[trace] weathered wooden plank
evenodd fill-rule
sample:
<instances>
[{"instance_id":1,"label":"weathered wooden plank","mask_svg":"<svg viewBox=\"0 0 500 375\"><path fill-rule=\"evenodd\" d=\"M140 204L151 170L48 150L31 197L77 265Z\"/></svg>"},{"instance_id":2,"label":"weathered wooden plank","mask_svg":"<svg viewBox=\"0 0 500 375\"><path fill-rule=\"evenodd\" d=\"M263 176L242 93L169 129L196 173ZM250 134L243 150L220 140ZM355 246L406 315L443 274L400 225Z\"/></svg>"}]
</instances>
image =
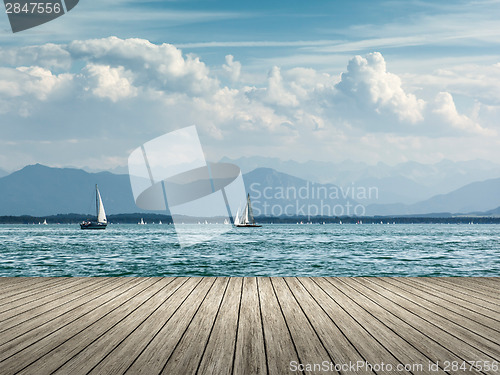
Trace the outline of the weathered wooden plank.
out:
<instances>
[{"instance_id":1,"label":"weathered wooden plank","mask_svg":"<svg viewBox=\"0 0 500 375\"><path fill-rule=\"evenodd\" d=\"M326 282L340 291L345 297L338 300L339 305L371 335L379 342L396 358L396 362L393 361L393 371L398 371L398 365L415 364L421 364L428 363L429 358L420 351L410 345L399 335L383 324L383 322L374 318L372 314L363 308L357 301L361 297L357 291L346 288L346 284L348 284L350 280L342 279L329 278L318 280L318 284L322 285L325 289L329 287ZM406 373L411 372L400 369L399 372ZM443 370L439 371L443 374Z\"/></svg>"},{"instance_id":2,"label":"weathered wooden plank","mask_svg":"<svg viewBox=\"0 0 500 375\"><path fill-rule=\"evenodd\" d=\"M470 296L475 296L479 299L488 301L496 306L500 306L500 288L485 286L478 283L474 282L474 280L469 280L469 278L456 278L456 280L449 278L439 279L435 280L443 285L447 284L449 288L456 288L458 287L461 292Z\"/></svg>"},{"instance_id":3,"label":"weathered wooden plank","mask_svg":"<svg viewBox=\"0 0 500 375\"><path fill-rule=\"evenodd\" d=\"M469 303L467 301L455 299L448 294L438 291L426 288L424 285L419 284L416 280L399 278L400 279L385 279L385 281L392 283L407 291L408 293L416 295L428 301L445 308L450 311L452 317L457 316L454 314L458 314L482 325L495 334L495 339L500 336L500 314L493 312L487 315L477 312L477 306Z\"/></svg>"},{"instance_id":4,"label":"weathered wooden plank","mask_svg":"<svg viewBox=\"0 0 500 375\"><path fill-rule=\"evenodd\" d=\"M448 278L448 277L442 280L447 281L454 284L458 284L465 288L472 290L472 291L481 293L488 296L493 299L500 303L499 287L498 283L495 283L492 278L487 280L480 277L466 277Z\"/></svg>"},{"instance_id":5,"label":"weathered wooden plank","mask_svg":"<svg viewBox=\"0 0 500 375\"><path fill-rule=\"evenodd\" d=\"M351 363L364 362L364 358L360 356L353 344L348 339L349 332L343 333L335 323L322 308L320 304L315 300L304 286L305 278L284 278L287 284L303 310L311 324L321 340L333 361L333 365L339 365L342 374L371 374L375 373L364 368L356 369L351 368Z\"/></svg>"},{"instance_id":6,"label":"weathered wooden plank","mask_svg":"<svg viewBox=\"0 0 500 375\"><path fill-rule=\"evenodd\" d=\"M266 357L260 307L258 287L256 278L244 278L237 336L233 374L237 375L242 374L263 374L267 373Z\"/></svg>"},{"instance_id":7,"label":"weathered wooden plank","mask_svg":"<svg viewBox=\"0 0 500 375\"><path fill-rule=\"evenodd\" d=\"M113 278L111 283L107 284L102 288L86 296L84 300L79 304L74 305L63 311L54 311L52 312L12 327L0 335L2 341L0 344L0 362L20 351L46 336L53 334L53 333L109 300L119 295L117 292L125 283L124 279ZM127 283L128 286L122 290L128 289L134 284ZM138 284L139 279L133 281Z\"/></svg>"},{"instance_id":8,"label":"weathered wooden plank","mask_svg":"<svg viewBox=\"0 0 500 375\"><path fill-rule=\"evenodd\" d=\"M5 374L57 373L64 374L157 374L192 373L207 374L290 373L292 362L312 365L327 362L334 364L357 362L371 364L411 364L433 362L500 359L500 347L497 338L500 333L500 314L498 308L498 278L408 278L402 279L380 278L174 278L25 278L0 278L0 304L4 295L10 298L4 305L4 324L0 326L0 373ZM346 366L340 373L371 373L367 366L353 370ZM443 368L431 372L425 366L419 373L439 374ZM458 371L449 374L479 374L479 371ZM304 373L321 373L306 367ZM483 374L499 374L484 369Z\"/></svg>"},{"instance_id":9,"label":"weathered wooden plank","mask_svg":"<svg viewBox=\"0 0 500 375\"><path fill-rule=\"evenodd\" d=\"M74 356L98 339L101 335L105 333L131 314L152 298L158 291L158 287L162 287L170 280L155 278L149 280L150 284L125 303L99 319L97 324L88 325L82 330L50 350L29 366L25 367L19 374L30 374L35 371L41 373L52 373L66 362L70 358Z\"/></svg>"},{"instance_id":10,"label":"weathered wooden plank","mask_svg":"<svg viewBox=\"0 0 500 375\"><path fill-rule=\"evenodd\" d=\"M42 331L43 338L37 341L28 347L15 353L5 361L1 363L3 370L8 373L18 372L34 363L51 351L75 335L96 323L117 309L128 304L131 299L157 281L148 278L137 281L130 280L134 285L125 292L120 294L120 298L115 298L73 321L69 324L59 329L56 329L48 335Z\"/></svg>"},{"instance_id":11,"label":"weathered wooden plank","mask_svg":"<svg viewBox=\"0 0 500 375\"><path fill-rule=\"evenodd\" d=\"M320 364L324 361L333 362L320 339L314 330L306 316L285 282L283 278L272 278L271 281L291 335L301 363L311 365ZM339 373L333 369L333 371L325 370L321 367L314 370L304 371L306 373Z\"/></svg>"},{"instance_id":12,"label":"weathered wooden plank","mask_svg":"<svg viewBox=\"0 0 500 375\"><path fill-rule=\"evenodd\" d=\"M262 314L262 319L265 344L269 374L290 374L290 363L294 362L298 364L300 362L282 312L270 279L271 278L257 278L258 284Z\"/></svg>"},{"instance_id":13,"label":"weathered wooden plank","mask_svg":"<svg viewBox=\"0 0 500 375\"><path fill-rule=\"evenodd\" d=\"M99 337L91 342L91 345L86 345L84 339L87 337L93 337L97 334L92 335L85 331L80 334L75 336L59 347L60 351L65 354L70 352L74 352L75 347L83 348L76 354L59 367L53 373L66 374L86 374L96 366L102 359L106 357L127 337L169 298L186 280L169 278L164 278L150 288L153 294L140 305Z\"/></svg>"},{"instance_id":14,"label":"weathered wooden plank","mask_svg":"<svg viewBox=\"0 0 500 375\"><path fill-rule=\"evenodd\" d=\"M29 288L22 288L11 292L10 296L6 296L1 299L0 313L1 313L19 305L25 304L37 299L39 297L61 289L68 288L68 282L71 284L75 282L75 279L59 278L53 278L55 279L44 282L42 279L40 283L31 284Z\"/></svg>"},{"instance_id":15,"label":"weathered wooden plank","mask_svg":"<svg viewBox=\"0 0 500 375\"><path fill-rule=\"evenodd\" d=\"M483 298L486 297L475 293L471 292L457 284L450 286L450 283L445 282L439 278L415 278L415 282L426 286L427 288L439 291L452 297L461 303L465 301L476 306L474 309L488 316L493 312L493 313L497 314L499 309L497 305Z\"/></svg>"},{"instance_id":16,"label":"weathered wooden plank","mask_svg":"<svg viewBox=\"0 0 500 375\"><path fill-rule=\"evenodd\" d=\"M188 327L166 364L162 370L162 374L180 374L182 373L191 374L195 373L199 365L215 321L219 311L224 294L225 294L229 279L225 277L218 277L216 280Z\"/></svg>"},{"instance_id":17,"label":"weathered wooden plank","mask_svg":"<svg viewBox=\"0 0 500 375\"><path fill-rule=\"evenodd\" d=\"M2 284L0 290L0 306L3 305L3 300L8 297L14 295L29 291L30 289L38 287L42 287L44 283L52 282L56 281L61 278L49 277L44 278L26 277L0 277Z\"/></svg>"},{"instance_id":18,"label":"weathered wooden plank","mask_svg":"<svg viewBox=\"0 0 500 375\"><path fill-rule=\"evenodd\" d=\"M393 292L411 303L409 304L405 303L409 310L417 312L422 316L428 317L430 320L452 332L462 339L470 343L476 347L482 347L488 353L493 356L500 355L500 347L497 340L500 335L473 321L461 315L455 314L439 305L430 302L412 293L408 293L405 289L401 289L404 284L399 283L395 285L387 278L383 278L374 280L383 287Z\"/></svg>"},{"instance_id":19,"label":"weathered wooden plank","mask_svg":"<svg viewBox=\"0 0 500 375\"><path fill-rule=\"evenodd\" d=\"M413 302L388 289L381 281L371 278L355 280L365 285L378 294L382 296L387 300L399 306L399 308L394 308L394 304L386 304L395 313L404 320L413 323L418 324L418 328L422 333L424 329L427 336L432 337L459 356L467 360L489 360L498 356L494 348L495 345L477 336L472 332L464 329L456 324L440 317L432 312L424 309Z\"/></svg>"},{"instance_id":20,"label":"weathered wooden plank","mask_svg":"<svg viewBox=\"0 0 500 375\"><path fill-rule=\"evenodd\" d=\"M230 375L232 372L236 341L236 337L243 282L243 278L231 278L218 315L197 372L200 374L213 375Z\"/></svg>"},{"instance_id":21,"label":"weathered wooden plank","mask_svg":"<svg viewBox=\"0 0 500 375\"><path fill-rule=\"evenodd\" d=\"M190 295L202 279L196 278L183 278L184 283L156 310L144 321L123 341L113 348L112 352L99 362L99 364L92 369L90 373L95 374L123 374L143 351L151 341L160 331L182 304L187 303L186 298Z\"/></svg>"},{"instance_id":22,"label":"weathered wooden plank","mask_svg":"<svg viewBox=\"0 0 500 375\"><path fill-rule=\"evenodd\" d=\"M4 314L5 319L1 322L0 333L10 328L15 325L21 324L24 322L55 309L62 310L64 305L72 300L88 293L95 289L103 281L94 279L79 283L70 290L63 290L55 294L49 298L41 298L40 303L38 303L31 308L25 309L26 305L21 306L8 311Z\"/></svg>"},{"instance_id":23,"label":"weathered wooden plank","mask_svg":"<svg viewBox=\"0 0 500 375\"><path fill-rule=\"evenodd\" d=\"M454 362L453 361L461 362L464 360L452 352L441 345L430 337L425 335L425 329L422 333L417 324L412 325L413 320L407 321L396 315L391 310L387 308L388 301L379 296L365 286L358 282L359 279L341 279L345 286L339 285L343 292L351 296L360 306L393 331L409 344L402 347L403 351L407 346L411 346L421 352L434 364L439 363L438 367L432 373L442 372L444 361ZM417 373L424 373L429 371L428 361L418 363L417 362L407 364L416 366L412 372ZM451 374L480 374L480 372L471 370L464 371L459 369L456 371L447 370ZM422 365L423 369L419 371L418 365Z\"/></svg>"},{"instance_id":24,"label":"weathered wooden plank","mask_svg":"<svg viewBox=\"0 0 500 375\"><path fill-rule=\"evenodd\" d=\"M165 364L179 342L190 323L215 281L215 279L205 278L204 277L180 307L150 342L133 363L127 370L126 373L131 374L144 374L153 375L161 373Z\"/></svg>"},{"instance_id":25,"label":"weathered wooden plank","mask_svg":"<svg viewBox=\"0 0 500 375\"><path fill-rule=\"evenodd\" d=\"M335 288L320 278L305 278L300 280L308 291L314 298L322 308L335 323L356 349L361 357L363 362L372 365L383 363L389 363L393 366L400 362L375 338L368 333L365 328L352 318L338 303L341 299L347 298ZM321 281L321 285L317 282Z\"/></svg>"}]
</instances>

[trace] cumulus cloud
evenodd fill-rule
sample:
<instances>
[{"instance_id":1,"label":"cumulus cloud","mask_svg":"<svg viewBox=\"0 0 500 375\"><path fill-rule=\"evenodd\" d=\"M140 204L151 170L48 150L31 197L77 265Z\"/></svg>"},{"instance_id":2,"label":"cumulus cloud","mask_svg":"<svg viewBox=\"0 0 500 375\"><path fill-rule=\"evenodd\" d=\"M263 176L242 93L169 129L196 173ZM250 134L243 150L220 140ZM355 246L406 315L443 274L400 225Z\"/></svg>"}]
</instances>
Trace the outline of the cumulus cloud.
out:
<instances>
[{"instance_id":1,"label":"cumulus cloud","mask_svg":"<svg viewBox=\"0 0 500 375\"><path fill-rule=\"evenodd\" d=\"M81 59L94 63L113 66L123 66L135 73L137 82L143 85L153 86L158 89L173 92L185 92L191 95L202 95L217 89L218 81L214 78L209 76L209 69L198 57L191 55L183 56L181 51L174 46L166 43L159 45L153 44L146 40L136 38L123 40L116 37L82 41L75 41L69 44L67 48L74 58Z\"/></svg>"},{"instance_id":2,"label":"cumulus cloud","mask_svg":"<svg viewBox=\"0 0 500 375\"><path fill-rule=\"evenodd\" d=\"M368 54L365 58L357 56L350 60L346 72L341 74L341 80L335 87L341 95L347 97L357 107L365 108L369 105L377 114L388 113L396 115L399 121L415 124L424 120L423 112L425 105L424 101L418 98L414 95L403 90L401 80L397 75L387 72L385 60L380 53L377 52Z\"/></svg>"},{"instance_id":3,"label":"cumulus cloud","mask_svg":"<svg viewBox=\"0 0 500 375\"><path fill-rule=\"evenodd\" d=\"M223 64L223 68L226 72L230 78L232 82L236 82L239 80L241 73L241 67L242 67L240 62L234 60L234 56L230 55L225 56L226 64Z\"/></svg>"},{"instance_id":4,"label":"cumulus cloud","mask_svg":"<svg viewBox=\"0 0 500 375\"><path fill-rule=\"evenodd\" d=\"M78 139L68 151L74 153L73 159L83 163L92 143L109 154L101 156L107 160L127 160L123 156L143 142L176 128L197 124L201 135L207 137L207 149L219 157L238 153L269 154L288 154L292 148L295 155L310 159L320 152L329 155L346 152L355 147L367 154L366 139L371 143L369 158L377 154L377 147L389 147L379 155L401 151L403 146L420 152L425 138L460 137L472 133L478 135L494 134L481 123L481 114L487 111L484 106L474 114L466 115L457 109L452 93L445 90L434 92L434 98L420 98L408 89L400 77L388 71L385 60L380 53L352 57L345 72L319 72L313 69L300 67L287 70L271 67L264 82L241 82L242 65L231 55L227 56L222 70L213 71L195 55L183 55L181 50L170 44L155 44L146 40L110 38L77 41L64 45L48 45L0 50L0 56L6 57L0 70L0 108L1 124L14 123L18 126L7 128L0 124L0 137L6 140L47 138L47 134L62 139ZM23 142L11 146L11 152L21 152ZM398 139L398 144L390 143L389 139ZM399 141L411 137L412 142Z\"/></svg>"},{"instance_id":5,"label":"cumulus cloud","mask_svg":"<svg viewBox=\"0 0 500 375\"><path fill-rule=\"evenodd\" d=\"M439 119L445 123L450 124L455 130L482 134L494 134L494 132L483 128L479 124L463 114L459 114L456 108L455 103L451 94L447 92L440 92L436 97L434 105L435 107L432 112L437 115Z\"/></svg>"},{"instance_id":6,"label":"cumulus cloud","mask_svg":"<svg viewBox=\"0 0 500 375\"><path fill-rule=\"evenodd\" d=\"M137 88L134 87L132 83L132 76L131 72L125 70L122 66L115 68L113 68L108 65L102 65L90 64L85 68L89 74L89 82L93 88L91 90L97 97L110 99L112 102L116 102L121 99L133 97L137 95Z\"/></svg>"}]
</instances>

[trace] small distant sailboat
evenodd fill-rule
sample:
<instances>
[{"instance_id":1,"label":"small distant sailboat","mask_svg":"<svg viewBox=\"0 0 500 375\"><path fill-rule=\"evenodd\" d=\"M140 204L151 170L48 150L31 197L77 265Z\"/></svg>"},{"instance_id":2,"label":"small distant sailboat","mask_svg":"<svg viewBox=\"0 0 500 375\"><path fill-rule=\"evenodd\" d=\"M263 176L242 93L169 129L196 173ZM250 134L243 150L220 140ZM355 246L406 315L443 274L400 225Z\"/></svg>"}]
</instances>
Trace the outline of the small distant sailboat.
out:
<instances>
[{"instance_id":1,"label":"small distant sailboat","mask_svg":"<svg viewBox=\"0 0 500 375\"><path fill-rule=\"evenodd\" d=\"M247 201L244 209L240 216L239 211L239 209L236 215L234 225L237 227L261 227L261 225L257 225L255 222L252 209L251 206L250 196L248 193L247 197Z\"/></svg>"},{"instance_id":2,"label":"small distant sailboat","mask_svg":"<svg viewBox=\"0 0 500 375\"><path fill-rule=\"evenodd\" d=\"M44 221L42 224L43 225L48 225L47 221L45 218Z\"/></svg>"},{"instance_id":3,"label":"small distant sailboat","mask_svg":"<svg viewBox=\"0 0 500 375\"><path fill-rule=\"evenodd\" d=\"M138 221L139 226L140 225L145 225L145 223L142 217L139 223Z\"/></svg>"},{"instance_id":4,"label":"small distant sailboat","mask_svg":"<svg viewBox=\"0 0 500 375\"><path fill-rule=\"evenodd\" d=\"M162 221L160 220L158 224L161 225L162 225Z\"/></svg>"},{"instance_id":5,"label":"small distant sailboat","mask_svg":"<svg viewBox=\"0 0 500 375\"><path fill-rule=\"evenodd\" d=\"M89 220L85 221L80 224L81 229L106 229L107 225L107 220L104 208L99 190L96 183L96 208L97 220L96 222Z\"/></svg>"}]
</instances>

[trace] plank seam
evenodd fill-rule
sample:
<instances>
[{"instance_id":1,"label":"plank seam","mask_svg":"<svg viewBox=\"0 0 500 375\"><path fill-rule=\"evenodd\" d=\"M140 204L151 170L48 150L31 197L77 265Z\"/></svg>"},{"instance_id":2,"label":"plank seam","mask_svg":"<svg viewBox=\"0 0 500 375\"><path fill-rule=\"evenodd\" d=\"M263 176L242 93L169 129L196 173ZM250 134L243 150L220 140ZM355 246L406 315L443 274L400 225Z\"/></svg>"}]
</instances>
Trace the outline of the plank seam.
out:
<instances>
[{"instance_id":1,"label":"plank seam","mask_svg":"<svg viewBox=\"0 0 500 375\"><path fill-rule=\"evenodd\" d=\"M344 337L359 355L365 362L369 362L366 359L349 338L346 334L337 324L327 311L326 311L312 294L303 283L302 283L299 278L299 281L304 288L309 294L311 297L318 305L328 317L331 321L342 334ZM317 285L317 283L312 279L314 278L309 277L310 280ZM330 295L326 295L331 299L332 299ZM317 286L321 289L319 285Z\"/></svg>"},{"instance_id":2,"label":"plank seam","mask_svg":"<svg viewBox=\"0 0 500 375\"><path fill-rule=\"evenodd\" d=\"M22 371L36 362L49 353L69 340L89 327L95 324L109 314L118 308L123 305L131 299L149 287L149 286L139 291L131 297L103 315L99 317L99 318L82 329L49 351L31 362L19 370L18 372ZM61 327L56 330L50 333L43 338L47 337L61 329ZM36 343L31 343L28 347L35 344ZM136 284L139 285L146 280ZM66 326L74 322L74 321L65 325ZM133 286L128 289L129 291ZM117 297L115 296L111 300ZM35 341L39 342L40 340ZM25 350L27 348L21 350ZM18 353L12 354L14 355ZM9 358L13 356L11 355ZM77 318L80 319L81 317Z\"/></svg>"},{"instance_id":3,"label":"plank seam","mask_svg":"<svg viewBox=\"0 0 500 375\"><path fill-rule=\"evenodd\" d=\"M328 294L333 301L354 321L369 335L378 343L395 359L400 363L404 363L398 359L385 345L366 329L356 318L344 309L341 305L337 303L331 295L318 284L317 284L324 292ZM345 295L345 294L329 281L328 278L323 278L324 280L341 293ZM353 299L348 296L347 297L352 300ZM411 373L410 371L407 372Z\"/></svg>"},{"instance_id":4,"label":"plank seam","mask_svg":"<svg viewBox=\"0 0 500 375\"><path fill-rule=\"evenodd\" d=\"M408 323L404 320L388 310L382 305L373 300L370 296L357 289L353 286L348 284L341 280L338 280L349 288L354 290L358 293L362 295L373 303L377 305L385 311L392 315L404 324L406 324L424 336L435 342L449 352L449 353L454 354L454 353L450 351L436 341L426 335L415 327ZM388 329L390 330L418 352L421 354L431 362L432 362L432 359L407 340L396 331L384 323L384 321L378 318L371 313L359 303L352 299L350 299L368 313L371 316L382 324ZM445 372L441 365L438 367ZM357 283L359 281L353 280Z\"/></svg>"},{"instance_id":5,"label":"plank seam","mask_svg":"<svg viewBox=\"0 0 500 375\"><path fill-rule=\"evenodd\" d=\"M500 306L500 304L492 301L490 300L484 299L484 297L490 297L490 296L467 287L467 286L460 285L460 289L456 289L455 291L466 296L473 297L482 301L485 302L498 306ZM446 280L441 280L441 282L451 286L455 286L457 285L451 283ZM480 297L476 295L472 295L468 293L474 293L480 294L483 298ZM486 308L493 311L495 311L487 307L484 308ZM465 298L461 298L461 299L466 300Z\"/></svg>"},{"instance_id":6,"label":"plank seam","mask_svg":"<svg viewBox=\"0 0 500 375\"><path fill-rule=\"evenodd\" d=\"M147 344L144 347L137 355L135 359L134 359L123 373L123 374L127 373L137 360L147 348L163 328L170 320L189 297L204 278L201 278L198 282L187 295L179 305L170 316L158 330L151 338Z\"/></svg>"},{"instance_id":7,"label":"plank seam","mask_svg":"<svg viewBox=\"0 0 500 375\"><path fill-rule=\"evenodd\" d=\"M217 279L216 277L208 289L201 302L198 306L196 310L183 332L173 349L170 354L163 366L160 372L160 374L164 373L164 371L168 363L168 362L177 348L182 339L186 333L188 329L198 312L205 301L207 297L207 296L213 287Z\"/></svg>"},{"instance_id":8,"label":"plank seam","mask_svg":"<svg viewBox=\"0 0 500 375\"><path fill-rule=\"evenodd\" d=\"M291 287L290 286L287 282L285 278L283 278L284 281L290 291L290 292L299 306L301 310L306 318L317 337L323 347L328 355L332 363L336 364L336 363L323 341L314 327L314 326L301 305L297 298L293 292ZM336 373L341 374L340 370ZM298 280L297 276L294 278Z\"/></svg>"},{"instance_id":9,"label":"plank seam","mask_svg":"<svg viewBox=\"0 0 500 375\"><path fill-rule=\"evenodd\" d=\"M414 315L427 322L441 331L443 331L447 333L452 336L458 340L463 342L463 340L457 337L450 332L449 331L445 331L442 328L425 318L420 316L417 314L407 309L396 302L392 301L390 301L397 305L401 308ZM468 343L466 344L469 345L469 346L481 352L485 355L495 360L497 360L490 355L486 353L480 349ZM371 288L367 287L368 288L372 290L376 293L380 295L384 298L390 300L382 294L376 291ZM463 359L463 358L455 353L449 349L445 347L448 350L453 353L458 357ZM388 290L386 289L381 286L382 288Z\"/></svg>"},{"instance_id":10,"label":"plank seam","mask_svg":"<svg viewBox=\"0 0 500 375\"><path fill-rule=\"evenodd\" d=\"M114 347L96 364L86 373L88 374L96 367L107 357L128 337L141 326L144 322L176 292L187 280L180 285L161 303L145 318ZM178 277L176 277L166 284L155 293L145 300L133 310L131 311L125 316L110 327L92 342L94 343L102 337L108 332L147 302L159 293L170 285ZM66 364L86 349L85 347L78 352L74 354L71 358L69 358L57 368L53 372L57 371ZM152 284L151 287L154 285L156 284ZM160 279L158 282L162 280Z\"/></svg>"},{"instance_id":11,"label":"plank seam","mask_svg":"<svg viewBox=\"0 0 500 375\"><path fill-rule=\"evenodd\" d=\"M289 334L292 343L294 347L294 349L297 355L298 362L302 364L302 361L300 357L295 343L289 326L286 318L281 305L280 301L278 297L271 277L270 279L270 283L272 287L274 293L282 315ZM304 371L301 371L302 374L304 374Z\"/></svg>"},{"instance_id":12,"label":"plank seam","mask_svg":"<svg viewBox=\"0 0 500 375\"><path fill-rule=\"evenodd\" d=\"M21 322L19 322L1 331L0 330L0 334L6 332L22 324L24 324L32 320L40 317L66 304L74 301L78 299L101 289L112 284L113 280L109 280L102 283L102 285L97 288L91 290L80 296L78 296L58 306L27 319ZM41 324L37 326L37 328L41 327L62 316L66 314L91 301L87 301L80 304L53 317L53 318L46 320ZM0 346L1 346L25 334L26 332L18 335L12 338L7 341L1 343ZM98 298L99 296L95 297Z\"/></svg>"},{"instance_id":13,"label":"plank seam","mask_svg":"<svg viewBox=\"0 0 500 375\"><path fill-rule=\"evenodd\" d=\"M208 344L216 322L219 315L220 310L225 297L226 297L226 294L230 280L230 278L228 278L224 291L223 295L221 299L215 316L209 333L199 360L199 362L195 371L195 374L197 374L202 362L204 354L205 354Z\"/></svg>"},{"instance_id":14,"label":"plank seam","mask_svg":"<svg viewBox=\"0 0 500 375\"><path fill-rule=\"evenodd\" d=\"M2 333L7 331L15 327L46 314L78 299L83 297L104 287L110 284L113 280L105 281L100 283L102 284L97 288L93 288L84 294L78 295L71 299L63 303L48 310L40 312L39 314L17 323L11 326L0 331ZM53 318L48 320L40 326L44 325L49 322L75 309L75 307L60 314ZM91 284L86 286L78 290L86 289L86 288L98 285L98 282ZM9 320L18 316L25 312L30 311L29 309L5 320ZM4 343L0 344L0 346L18 337L17 336L12 339ZM81 306L81 304L77 306ZM44 305L40 305L39 307Z\"/></svg>"},{"instance_id":15,"label":"plank seam","mask_svg":"<svg viewBox=\"0 0 500 375\"><path fill-rule=\"evenodd\" d=\"M404 290L418 297L423 299L428 302L441 307L453 313L461 316L476 323L500 333L500 330L494 328L488 325L475 320L468 316L454 310L449 307L438 305L437 303L427 299L428 298L418 296L418 295L411 291L412 288L417 289L424 293L440 298L448 302L461 307L467 310L485 317L497 321L499 324L500 322L498 319L491 317L471 309L465 306L460 305L454 302L422 289L417 286L413 286L412 284L408 284L406 280L397 280L402 284L406 285L410 290L402 288Z\"/></svg>"},{"instance_id":16,"label":"plank seam","mask_svg":"<svg viewBox=\"0 0 500 375\"><path fill-rule=\"evenodd\" d=\"M233 354L231 372L232 375L234 375L234 371L236 355L236 343L237 345L239 327L240 319L241 305L243 290L243 279L242 277L241 282L240 297L238 309L238 313L236 327L236 331L234 343Z\"/></svg>"},{"instance_id":17,"label":"plank seam","mask_svg":"<svg viewBox=\"0 0 500 375\"><path fill-rule=\"evenodd\" d=\"M446 320L454 325L458 326L472 333L473 334L478 336L493 343L493 344L498 345L498 343L488 338L477 332L476 332L469 328L458 324L448 317L422 305L422 304L409 298L400 292L391 291L402 298L407 300L421 308ZM397 289L404 291L405 290L396 286L383 279L376 278L384 283L391 285ZM391 290L386 288L383 285L377 284L387 290Z\"/></svg>"},{"instance_id":18,"label":"plank seam","mask_svg":"<svg viewBox=\"0 0 500 375\"><path fill-rule=\"evenodd\" d=\"M266 342L266 339L264 325L261 300L259 286L259 279L260 278L256 277L256 282L257 296L259 303L259 310L261 325L263 339L264 351L266 366L266 373L269 374L268 353Z\"/></svg>"}]
</instances>

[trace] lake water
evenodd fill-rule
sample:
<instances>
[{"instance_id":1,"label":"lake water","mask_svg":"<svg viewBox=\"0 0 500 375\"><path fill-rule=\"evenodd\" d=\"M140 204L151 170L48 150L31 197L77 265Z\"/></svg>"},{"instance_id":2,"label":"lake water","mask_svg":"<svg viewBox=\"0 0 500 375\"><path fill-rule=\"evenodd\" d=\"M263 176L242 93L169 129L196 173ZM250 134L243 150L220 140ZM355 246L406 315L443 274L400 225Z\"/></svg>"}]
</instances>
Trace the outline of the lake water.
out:
<instances>
[{"instance_id":1,"label":"lake water","mask_svg":"<svg viewBox=\"0 0 500 375\"><path fill-rule=\"evenodd\" d=\"M261 228L235 228L209 241L189 247L180 247L173 225L123 225L113 224L104 231L81 231L78 225L0 225L0 276L500 276L500 225L419 224L307 225L266 225ZM191 225L194 232L211 230L209 225Z\"/></svg>"}]
</instances>

